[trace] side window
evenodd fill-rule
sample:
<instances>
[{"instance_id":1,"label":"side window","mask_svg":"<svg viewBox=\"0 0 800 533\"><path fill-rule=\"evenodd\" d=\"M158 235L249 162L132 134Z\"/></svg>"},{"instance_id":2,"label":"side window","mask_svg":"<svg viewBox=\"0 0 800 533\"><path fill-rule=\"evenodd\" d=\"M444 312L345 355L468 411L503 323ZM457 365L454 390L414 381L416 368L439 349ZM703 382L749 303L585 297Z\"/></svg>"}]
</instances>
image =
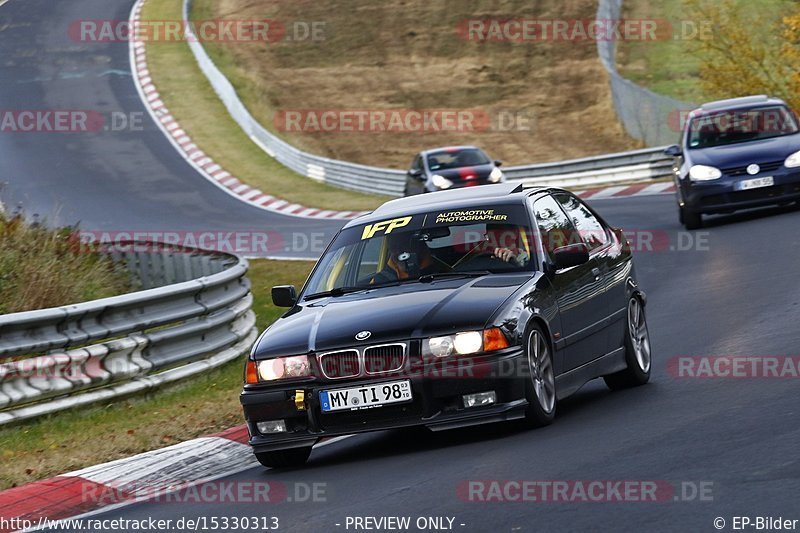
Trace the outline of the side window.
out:
<instances>
[{"instance_id":1,"label":"side window","mask_svg":"<svg viewBox=\"0 0 800 533\"><path fill-rule=\"evenodd\" d=\"M422 157L418 154L413 161L411 167L412 170L418 170L422 169Z\"/></svg>"},{"instance_id":2,"label":"side window","mask_svg":"<svg viewBox=\"0 0 800 533\"><path fill-rule=\"evenodd\" d=\"M608 237L605 228L602 224L581 201L572 195L564 194L554 195L564 209L587 246L592 250L596 249L608 243Z\"/></svg>"},{"instance_id":3,"label":"side window","mask_svg":"<svg viewBox=\"0 0 800 533\"><path fill-rule=\"evenodd\" d=\"M552 260L552 253L556 248L580 242L580 238L574 226L561 208L558 202L552 196L548 195L537 200L534 204L534 210L536 221L545 250Z\"/></svg>"}]
</instances>

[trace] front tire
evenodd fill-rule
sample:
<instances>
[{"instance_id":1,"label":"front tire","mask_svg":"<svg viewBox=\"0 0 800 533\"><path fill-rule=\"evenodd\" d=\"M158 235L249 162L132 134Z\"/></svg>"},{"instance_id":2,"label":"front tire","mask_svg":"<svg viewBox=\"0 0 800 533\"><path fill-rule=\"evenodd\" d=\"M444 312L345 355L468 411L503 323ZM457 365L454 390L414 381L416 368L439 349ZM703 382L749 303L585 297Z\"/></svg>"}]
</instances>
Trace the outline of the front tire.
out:
<instances>
[{"instance_id":1,"label":"front tire","mask_svg":"<svg viewBox=\"0 0 800 533\"><path fill-rule=\"evenodd\" d=\"M530 427L542 427L552 423L556 413L556 393L553 360L548 340L543 331L538 325L533 325L528 335L526 346L526 353L528 368L526 379L526 397L529 404L525 416L526 424Z\"/></svg>"},{"instance_id":2,"label":"front tire","mask_svg":"<svg viewBox=\"0 0 800 533\"><path fill-rule=\"evenodd\" d=\"M299 467L305 465L312 451L312 447L302 447L266 452L256 452L255 455L257 459L263 466L271 468L286 468Z\"/></svg>"},{"instance_id":3,"label":"front tire","mask_svg":"<svg viewBox=\"0 0 800 533\"><path fill-rule=\"evenodd\" d=\"M681 222L687 230L694 230L702 228L703 225L702 214L688 210L685 206L679 208L680 212L679 218Z\"/></svg>"},{"instance_id":4,"label":"front tire","mask_svg":"<svg viewBox=\"0 0 800 533\"><path fill-rule=\"evenodd\" d=\"M627 364L627 369L604 377L604 381L610 389L615 390L643 385L649 381L651 370L651 348L644 309L640 299L636 296L632 296L628 302L626 335L625 340L625 357Z\"/></svg>"}]
</instances>

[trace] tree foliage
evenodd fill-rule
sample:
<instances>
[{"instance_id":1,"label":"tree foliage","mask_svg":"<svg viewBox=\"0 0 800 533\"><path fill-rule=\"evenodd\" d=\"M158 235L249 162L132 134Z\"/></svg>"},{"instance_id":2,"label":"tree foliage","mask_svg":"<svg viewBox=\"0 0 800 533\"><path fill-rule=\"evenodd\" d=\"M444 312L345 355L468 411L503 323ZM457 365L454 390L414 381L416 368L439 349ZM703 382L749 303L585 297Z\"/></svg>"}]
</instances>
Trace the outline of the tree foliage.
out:
<instances>
[{"instance_id":1,"label":"tree foliage","mask_svg":"<svg viewBox=\"0 0 800 533\"><path fill-rule=\"evenodd\" d=\"M775 20L773 13L768 10L759 10L756 2L748 6L739 0L684 0L684 12L693 19L707 21L711 27L711 34L706 38L695 41L695 51L701 58L700 72L701 86L708 99L727 98L757 94L767 94L785 99L794 109L800 109L800 7L796 2L790 5L788 14L781 19Z\"/></svg>"}]
</instances>

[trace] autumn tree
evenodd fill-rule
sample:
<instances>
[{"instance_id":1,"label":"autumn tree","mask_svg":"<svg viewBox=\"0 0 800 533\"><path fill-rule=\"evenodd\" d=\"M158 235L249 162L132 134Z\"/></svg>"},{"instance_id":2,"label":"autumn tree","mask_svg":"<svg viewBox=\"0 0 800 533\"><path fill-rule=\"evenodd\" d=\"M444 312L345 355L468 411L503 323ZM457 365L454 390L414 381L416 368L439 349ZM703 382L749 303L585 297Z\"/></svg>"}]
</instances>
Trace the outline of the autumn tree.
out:
<instances>
[{"instance_id":1,"label":"autumn tree","mask_svg":"<svg viewBox=\"0 0 800 533\"><path fill-rule=\"evenodd\" d=\"M759 94L764 94L784 98L794 109L800 109L800 38L800 7L795 2L788 6L789 12L785 17L777 19L772 11L759 9L758 2L744 8L747 3L737 0L684 0L684 11L689 17L710 23L711 33L708 37L694 41L694 51L701 60L699 72L702 89L709 100Z\"/></svg>"}]
</instances>

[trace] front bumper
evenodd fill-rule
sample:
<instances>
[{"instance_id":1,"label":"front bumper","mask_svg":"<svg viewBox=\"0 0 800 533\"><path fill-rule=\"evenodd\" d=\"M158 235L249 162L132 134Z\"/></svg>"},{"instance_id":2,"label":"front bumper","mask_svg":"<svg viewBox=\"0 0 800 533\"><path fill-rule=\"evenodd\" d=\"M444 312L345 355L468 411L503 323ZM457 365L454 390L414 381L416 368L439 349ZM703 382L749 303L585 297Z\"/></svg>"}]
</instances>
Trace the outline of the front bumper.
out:
<instances>
[{"instance_id":1,"label":"front bumper","mask_svg":"<svg viewBox=\"0 0 800 533\"><path fill-rule=\"evenodd\" d=\"M724 176L718 180L707 182L696 182L682 186L682 195L687 209L693 212L706 214L727 213L742 209L771 205L800 200L800 169L785 170L751 176L745 176L733 178ZM771 175L774 179L774 186L739 191L734 188L739 181Z\"/></svg>"},{"instance_id":2,"label":"front bumper","mask_svg":"<svg viewBox=\"0 0 800 533\"><path fill-rule=\"evenodd\" d=\"M424 425L434 430L442 430L484 423L510 420L524 417L526 407L524 374L521 370L525 360L521 347L514 347L494 354L469 358L469 364L456 371L452 365L445 367L430 365L405 372L379 378L328 381L316 380L302 383L277 386L247 386L240 396L250 436L249 442L256 452L261 452L314 445L320 438L363 432ZM401 404L393 404L371 409L323 413L320 407L319 396L321 391L401 380L410 379L413 401ZM462 395L495 390L498 402L488 406L465 408L462 402ZM287 432L264 435L259 433L256 426L258 421L285 420ZM297 390L302 390L305 398L304 409L298 409L295 400Z\"/></svg>"}]
</instances>

